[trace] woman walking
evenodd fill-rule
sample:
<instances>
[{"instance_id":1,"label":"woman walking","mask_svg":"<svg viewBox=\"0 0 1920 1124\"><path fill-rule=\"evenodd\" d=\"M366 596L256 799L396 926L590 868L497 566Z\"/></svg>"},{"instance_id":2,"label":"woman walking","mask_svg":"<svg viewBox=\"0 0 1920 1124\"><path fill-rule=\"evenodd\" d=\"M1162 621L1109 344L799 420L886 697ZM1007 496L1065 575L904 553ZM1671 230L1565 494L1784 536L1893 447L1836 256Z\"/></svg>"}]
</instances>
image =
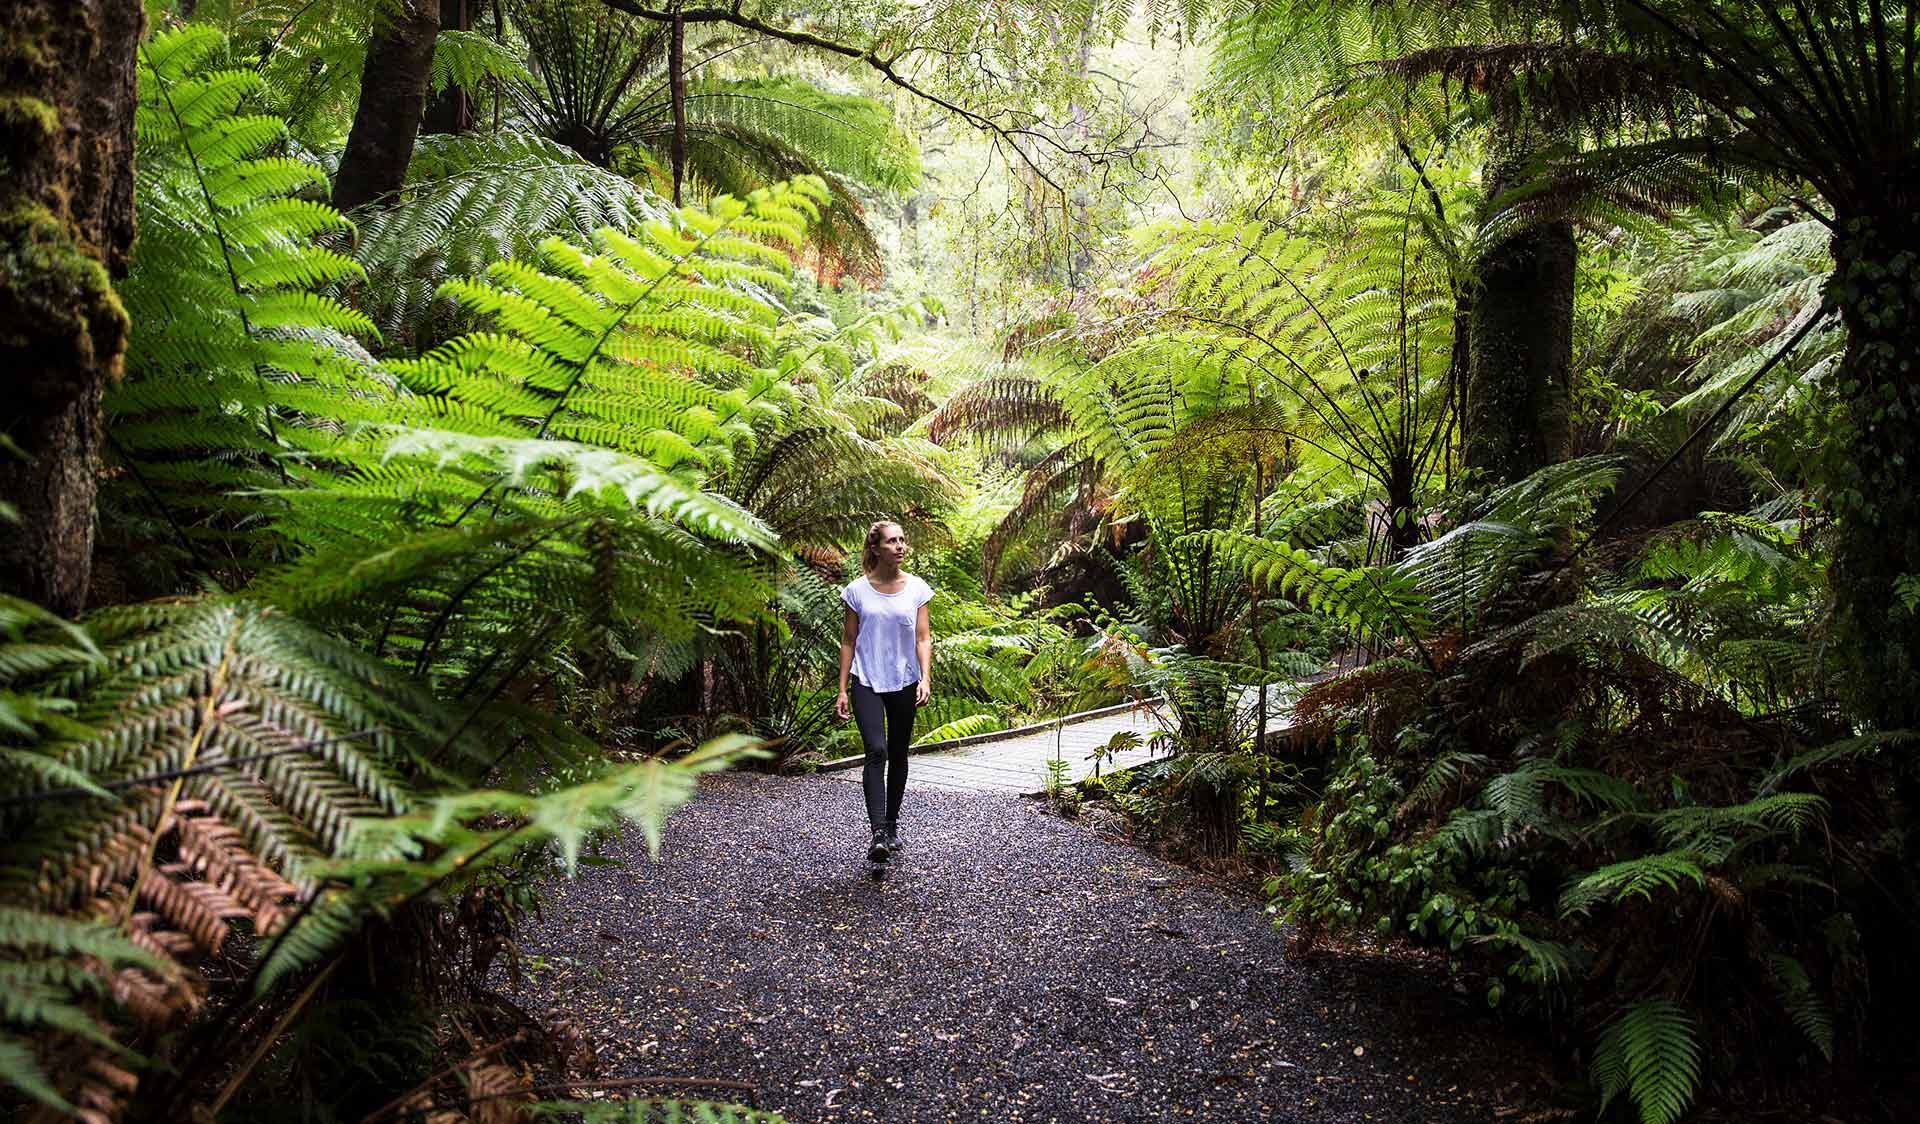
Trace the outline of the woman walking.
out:
<instances>
[{"instance_id":1,"label":"woman walking","mask_svg":"<svg viewBox=\"0 0 1920 1124\"><path fill-rule=\"evenodd\" d=\"M861 557L863 576L847 585L841 595L846 606L840 651L839 688L835 712L844 721L852 711L865 748L864 794L872 835L867 858L878 863L900 848L897 823L907 776L907 759L916 707L930 698L931 643L927 606L933 592L925 581L900 569L907 552L907 540L899 524L882 520L869 527Z\"/></svg>"}]
</instances>

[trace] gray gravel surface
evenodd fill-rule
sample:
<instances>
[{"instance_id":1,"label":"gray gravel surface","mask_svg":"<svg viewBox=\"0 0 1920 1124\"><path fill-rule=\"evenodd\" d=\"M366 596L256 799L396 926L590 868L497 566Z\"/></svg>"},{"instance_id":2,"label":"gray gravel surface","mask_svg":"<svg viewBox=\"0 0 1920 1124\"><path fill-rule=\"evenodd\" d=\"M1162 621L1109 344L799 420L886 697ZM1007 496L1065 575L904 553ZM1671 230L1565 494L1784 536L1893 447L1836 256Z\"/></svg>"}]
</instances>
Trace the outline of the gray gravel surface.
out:
<instances>
[{"instance_id":1,"label":"gray gravel surface","mask_svg":"<svg viewBox=\"0 0 1920 1124\"><path fill-rule=\"evenodd\" d=\"M699 798L671 818L659 860L649 860L637 831L605 851L623 865L583 868L576 879L551 884L544 921L530 926L522 945L533 969L515 995L531 1011L560 1010L587 1032L606 1076L681 1076L745 1081L790 1121L1090 1121L1455 1122L1560 1118L1537 1109L1538 1052L1482 1015L1434 973L1371 957L1290 961L1259 900L1057 818L1018 798L955 792L910 792L901 830L908 848L877 873L866 863L859 786L829 779L727 775L704 780Z\"/></svg>"}]
</instances>

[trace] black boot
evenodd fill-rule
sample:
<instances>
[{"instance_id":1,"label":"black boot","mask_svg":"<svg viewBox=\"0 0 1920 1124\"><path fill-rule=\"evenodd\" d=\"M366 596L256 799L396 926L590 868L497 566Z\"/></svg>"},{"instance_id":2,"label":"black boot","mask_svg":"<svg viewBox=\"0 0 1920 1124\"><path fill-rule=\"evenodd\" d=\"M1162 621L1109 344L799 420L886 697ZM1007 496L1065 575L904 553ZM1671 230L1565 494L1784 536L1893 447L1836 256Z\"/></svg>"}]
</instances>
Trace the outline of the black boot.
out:
<instances>
[{"instance_id":1,"label":"black boot","mask_svg":"<svg viewBox=\"0 0 1920 1124\"><path fill-rule=\"evenodd\" d=\"M887 841L887 832L880 828L873 828L868 857L870 862L884 862L889 857L890 853Z\"/></svg>"},{"instance_id":2,"label":"black boot","mask_svg":"<svg viewBox=\"0 0 1920 1124\"><path fill-rule=\"evenodd\" d=\"M889 822L884 832L884 844L890 853L897 852L902 849L902 844L895 824Z\"/></svg>"}]
</instances>

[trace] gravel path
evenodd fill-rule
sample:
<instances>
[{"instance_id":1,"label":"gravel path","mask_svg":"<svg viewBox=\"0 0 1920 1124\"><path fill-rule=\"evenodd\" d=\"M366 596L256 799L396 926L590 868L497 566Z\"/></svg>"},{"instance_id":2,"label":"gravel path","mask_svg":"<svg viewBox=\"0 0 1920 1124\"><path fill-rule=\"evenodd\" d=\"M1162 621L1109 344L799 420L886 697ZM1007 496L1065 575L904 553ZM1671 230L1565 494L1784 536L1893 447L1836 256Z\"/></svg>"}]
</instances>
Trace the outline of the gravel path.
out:
<instances>
[{"instance_id":1,"label":"gravel path","mask_svg":"<svg viewBox=\"0 0 1920 1124\"><path fill-rule=\"evenodd\" d=\"M544 923L532 926L522 951L539 959L516 997L536 1012L558 1007L586 1028L607 1076L680 1076L747 1081L762 1105L796 1121L1085 1121L1456 1122L1558 1118L1529 1112L1535 1053L1476 1013L1477 997L1458 996L1431 975L1373 961L1289 961L1259 902L1003 795L925 790L910 794L901 829L908 848L877 876L865 864L859 788L825 779L740 775L708 778L697 800L671 817L660 861L649 861L637 831L607 851L624 865L583 868L577 880L552 884Z\"/></svg>"}]
</instances>

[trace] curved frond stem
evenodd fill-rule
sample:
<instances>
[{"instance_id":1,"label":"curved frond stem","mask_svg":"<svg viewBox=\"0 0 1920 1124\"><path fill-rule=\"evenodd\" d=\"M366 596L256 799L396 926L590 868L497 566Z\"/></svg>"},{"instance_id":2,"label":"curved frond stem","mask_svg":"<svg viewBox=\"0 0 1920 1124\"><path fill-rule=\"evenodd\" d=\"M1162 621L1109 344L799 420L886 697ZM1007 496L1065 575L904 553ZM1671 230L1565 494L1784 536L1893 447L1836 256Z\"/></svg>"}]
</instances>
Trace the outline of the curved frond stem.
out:
<instances>
[{"instance_id":1,"label":"curved frond stem","mask_svg":"<svg viewBox=\"0 0 1920 1124\"><path fill-rule=\"evenodd\" d=\"M1607 516L1600 520L1578 547L1556 566L1556 570L1565 569L1581 556L1589 545L1599 540L1603 532L1628 509L1639 496L1677 462L1696 441L1719 422L1739 399L1745 396L1817 326L1827 318L1816 307L1787 341L1688 435L1660 465L1614 506Z\"/></svg>"},{"instance_id":2,"label":"curved frond stem","mask_svg":"<svg viewBox=\"0 0 1920 1124\"><path fill-rule=\"evenodd\" d=\"M527 542L471 575L448 599L423 638L420 654L416 660L415 675L422 676L431 665L433 655L448 626L467 598L479 584L503 568L525 556L545 541L566 528L584 521L586 516L576 516L545 528Z\"/></svg>"},{"instance_id":3,"label":"curved frond stem","mask_svg":"<svg viewBox=\"0 0 1920 1124\"><path fill-rule=\"evenodd\" d=\"M181 147L187 157L196 183L207 209L207 216L219 245L226 274L235 298L236 311L251 350L257 347L258 341L235 265L227 232L193 142L193 132L188 128L177 107L170 84L153 63L147 45L143 44L140 49L154 75L158 91L181 138ZM267 435L277 451L280 445L264 371L256 353L252 358L252 368L262 396L261 412ZM285 466L277 455L272 458L283 483L290 484L291 480Z\"/></svg>"},{"instance_id":4,"label":"curved frond stem","mask_svg":"<svg viewBox=\"0 0 1920 1124\"><path fill-rule=\"evenodd\" d=\"M1796 145L1809 152L1818 151L1820 146L1817 138L1800 127L1800 117L1779 102L1741 67L1696 31L1680 24L1647 0L1624 0L1630 5L1727 71L1773 118L1773 126L1794 136ZM1739 121L1738 103L1714 98L1716 106L1732 120Z\"/></svg>"},{"instance_id":5,"label":"curved frond stem","mask_svg":"<svg viewBox=\"0 0 1920 1124\"><path fill-rule=\"evenodd\" d=\"M627 318L657 291L666 280L680 275L681 267L709 243L732 226L736 220L737 216L721 220L714 229L702 235L693 246L670 261L670 266L651 281L630 301L621 306L618 315L611 317L586 354L576 361L570 378L557 395L553 405L543 419L535 434L535 439L544 439L550 427L567 404L567 400L604 350L607 342L626 322ZM452 521L448 526L458 526L497 487L497 480L481 490Z\"/></svg>"},{"instance_id":6,"label":"curved frond stem","mask_svg":"<svg viewBox=\"0 0 1920 1124\"><path fill-rule=\"evenodd\" d=\"M1285 349L1252 327L1184 308L1176 312L1183 318L1241 333L1259 342L1280 358L1302 378L1325 403L1325 409L1312 403L1308 395L1300 394L1294 386L1287 387L1332 430L1344 430L1354 450L1371 466L1382 480L1391 474L1387 466L1370 455L1370 444L1339 408L1337 398L1325 389L1314 376ZM1261 364L1262 370L1272 376L1273 372Z\"/></svg>"},{"instance_id":7,"label":"curved frond stem","mask_svg":"<svg viewBox=\"0 0 1920 1124\"><path fill-rule=\"evenodd\" d=\"M182 759L182 770L193 768L208 735L214 726L234 657L234 643L240 627L237 622L226 638L219 662L210 672L210 684L200 708L200 713ZM130 921L142 888L154 863L162 832L156 829L149 834L133 875L116 924L123 929ZM172 779L154 824L165 824L173 814L187 777L184 773Z\"/></svg>"}]
</instances>

